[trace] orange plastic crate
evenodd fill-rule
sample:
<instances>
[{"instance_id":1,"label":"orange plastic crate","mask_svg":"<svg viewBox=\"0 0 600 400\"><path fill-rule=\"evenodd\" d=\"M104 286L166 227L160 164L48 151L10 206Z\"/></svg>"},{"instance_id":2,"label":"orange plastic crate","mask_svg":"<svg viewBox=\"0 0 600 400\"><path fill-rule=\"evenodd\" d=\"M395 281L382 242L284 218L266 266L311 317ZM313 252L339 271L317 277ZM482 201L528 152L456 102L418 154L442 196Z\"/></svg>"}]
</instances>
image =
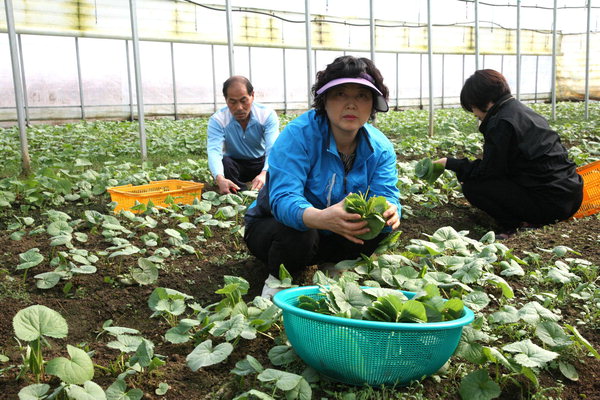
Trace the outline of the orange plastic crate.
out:
<instances>
[{"instance_id":1,"label":"orange plastic crate","mask_svg":"<svg viewBox=\"0 0 600 400\"><path fill-rule=\"evenodd\" d=\"M156 206L169 206L164 202L168 195L173 198L175 203L191 204L195 198L200 198L202 192L203 184L190 181L174 180L163 180L161 181L153 181L148 184L136 186L130 184L121 186L106 188L111 196L112 201L118 203L113 212L117 213L122 210L129 210L133 212L139 212L130 209L135 205L136 201L140 203L147 204L150 200Z\"/></svg>"},{"instance_id":2,"label":"orange plastic crate","mask_svg":"<svg viewBox=\"0 0 600 400\"><path fill-rule=\"evenodd\" d=\"M584 188L583 190L584 194L582 204L580 208L574 216L574 218L579 218L595 214L600 211L600 160L578 168L577 171L583 178L584 182Z\"/></svg>"}]
</instances>

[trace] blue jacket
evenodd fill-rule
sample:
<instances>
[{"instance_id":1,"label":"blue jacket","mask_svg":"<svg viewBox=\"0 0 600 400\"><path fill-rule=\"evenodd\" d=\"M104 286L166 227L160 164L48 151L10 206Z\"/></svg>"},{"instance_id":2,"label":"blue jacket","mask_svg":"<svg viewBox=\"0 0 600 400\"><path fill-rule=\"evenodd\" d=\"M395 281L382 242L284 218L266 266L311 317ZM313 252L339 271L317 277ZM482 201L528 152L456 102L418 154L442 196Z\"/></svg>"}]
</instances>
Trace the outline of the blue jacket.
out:
<instances>
[{"instance_id":1,"label":"blue jacket","mask_svg":"<svg viewBox=\"0 0 600 400\"><path fill-rule=\"evenodd\" d=\"M246 214L246 224L251 224L254 219L267 217L272 215L280 222L295 229L303 231L308 230L302 218L305 209L311 207L322 209L340 202L350 193L364 193L368 191L369 197L376 195L385 196L390 203L397 205L400 216L399 191L397 185L398 175L396 165L396 155L392 144L381 132L370 124L366 124L359 130L355 161L349 173L345 176L343 163L338 153L336 144L325 116L316 116L315 110L310 110L289 123L281 133L271 150L267 185L261 190L257 199L249 208Z\"/></svg>"}]
</instances>

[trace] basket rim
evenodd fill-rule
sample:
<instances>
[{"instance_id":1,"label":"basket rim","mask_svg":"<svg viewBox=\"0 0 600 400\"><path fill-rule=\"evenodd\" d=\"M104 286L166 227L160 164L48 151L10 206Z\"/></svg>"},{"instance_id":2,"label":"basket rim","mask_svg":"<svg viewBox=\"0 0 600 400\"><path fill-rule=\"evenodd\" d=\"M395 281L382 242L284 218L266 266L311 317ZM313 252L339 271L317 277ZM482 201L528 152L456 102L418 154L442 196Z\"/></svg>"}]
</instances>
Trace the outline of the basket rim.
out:
<instances>
[{"instance_id":1,"label":"basket rim","mask_svg":"<svg viewBox=\"0 0 600 400\"><path fill-rule=\"evenodd\" d=\"M390 322L352 319L322 314L302 309L286 302L301 295L312 294L319 291L320 287L316 285L284 289L274 295L273 302L285 312L286 312L309 319L332 324L358 328L367 328L371 329L395 331L400 330L418 330L422 331L459 328L472 323L474 319L474 312L465 306L463 307L464 315L460 318L450 321L420 323ZM398 290L409 297L413 297L416 293L402 290ZM367 286L361 286L361 288L372 288Z\"/></svg>"}]
</instances>

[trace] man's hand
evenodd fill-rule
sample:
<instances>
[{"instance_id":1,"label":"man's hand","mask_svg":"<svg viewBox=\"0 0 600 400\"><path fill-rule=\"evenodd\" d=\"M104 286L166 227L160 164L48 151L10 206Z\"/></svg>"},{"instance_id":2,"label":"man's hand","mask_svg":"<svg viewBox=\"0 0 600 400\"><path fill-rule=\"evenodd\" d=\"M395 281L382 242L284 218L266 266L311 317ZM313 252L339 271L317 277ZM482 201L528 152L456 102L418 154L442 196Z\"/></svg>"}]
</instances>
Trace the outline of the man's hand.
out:
<instances>
[{"instance_id":1,"label":"man's hand","mask_svg":"<svg viewBox=\"0 0 600 400\"><path fill-rule=\"evenodd\" d=\"M254 178L251 183L252 183L251 189L254 190L259 190L264 186L266 179L266 170L264 170Z\"/></svg>"},{"instance_id":2,"label":"man's hand","mask_svg":"<svg viewBox=\"0 0 600 400\"><path fill-rule=\"evenodd\" d=\"M230 180L226 179L224 176L220 175L219 174L216 178L216 182L219 188L219 190L220 194L224 194L235 193L240 189L239 186Z\"/></svg>"}]
</instances>

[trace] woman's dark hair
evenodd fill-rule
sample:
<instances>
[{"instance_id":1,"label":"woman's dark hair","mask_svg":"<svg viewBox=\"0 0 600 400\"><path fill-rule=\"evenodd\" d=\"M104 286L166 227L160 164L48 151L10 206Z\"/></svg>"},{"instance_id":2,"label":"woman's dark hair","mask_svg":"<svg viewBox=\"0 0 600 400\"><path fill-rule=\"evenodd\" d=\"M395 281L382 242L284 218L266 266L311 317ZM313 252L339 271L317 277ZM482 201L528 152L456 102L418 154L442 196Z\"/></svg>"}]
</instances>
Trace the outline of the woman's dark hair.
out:
<instances>
[{"instance_id":1,"label":"woman's dark hair","mask_svg":"<svg viewBox=\"0 0 600 400\"><path fill-rule=\"evenodd\" d=\"M246 86L247 91L248 95L252 95L254 91L253 86L249 80L246 77L242 76L233 76L229 78L223 83L223 89L222 89L224 98L227 98L227 95L228 89L233 83L240 82Z\"/></svg>"},{"instance_id":2,"label":"woman's dark hair","mask_svg":"<svg viewBox=\"0 0 600 400\"><path fill-rule=\"evenodd\" d=\"M495 103L503 96L511 93L510 88L504 76L500 73L491 69L484 69L478 70L466 80L461 91L460 96L461 106L467 111L472 112L472 108L475 107L484 112L487 112L489 102Z\"/></svg>"},{"instance_id":3,"label":"woman's dark hair","mask_svg":"<svg viewBox=\"0 0 600 400\"><path fill-rule=\"evenodd\" d=\"M325 115L325 100L327 91L318 96L316 93L319 89L332 80L340 78L354 78L361 77L361 74L369 74L373 79L372 83L379 89L387 101L390 92L383 82L383 78L380 72L371 60L366 58L359 58L352 56L339 56L331 64L327 65L326 69L318 72L316 75L316 82L311 88L314 100L312 106L315 110L317 115ZM374 119L376 112L374 105L369 119ZM373 98L375 102L376 93L374 92Z\"/></svg>"}]
</instances>

